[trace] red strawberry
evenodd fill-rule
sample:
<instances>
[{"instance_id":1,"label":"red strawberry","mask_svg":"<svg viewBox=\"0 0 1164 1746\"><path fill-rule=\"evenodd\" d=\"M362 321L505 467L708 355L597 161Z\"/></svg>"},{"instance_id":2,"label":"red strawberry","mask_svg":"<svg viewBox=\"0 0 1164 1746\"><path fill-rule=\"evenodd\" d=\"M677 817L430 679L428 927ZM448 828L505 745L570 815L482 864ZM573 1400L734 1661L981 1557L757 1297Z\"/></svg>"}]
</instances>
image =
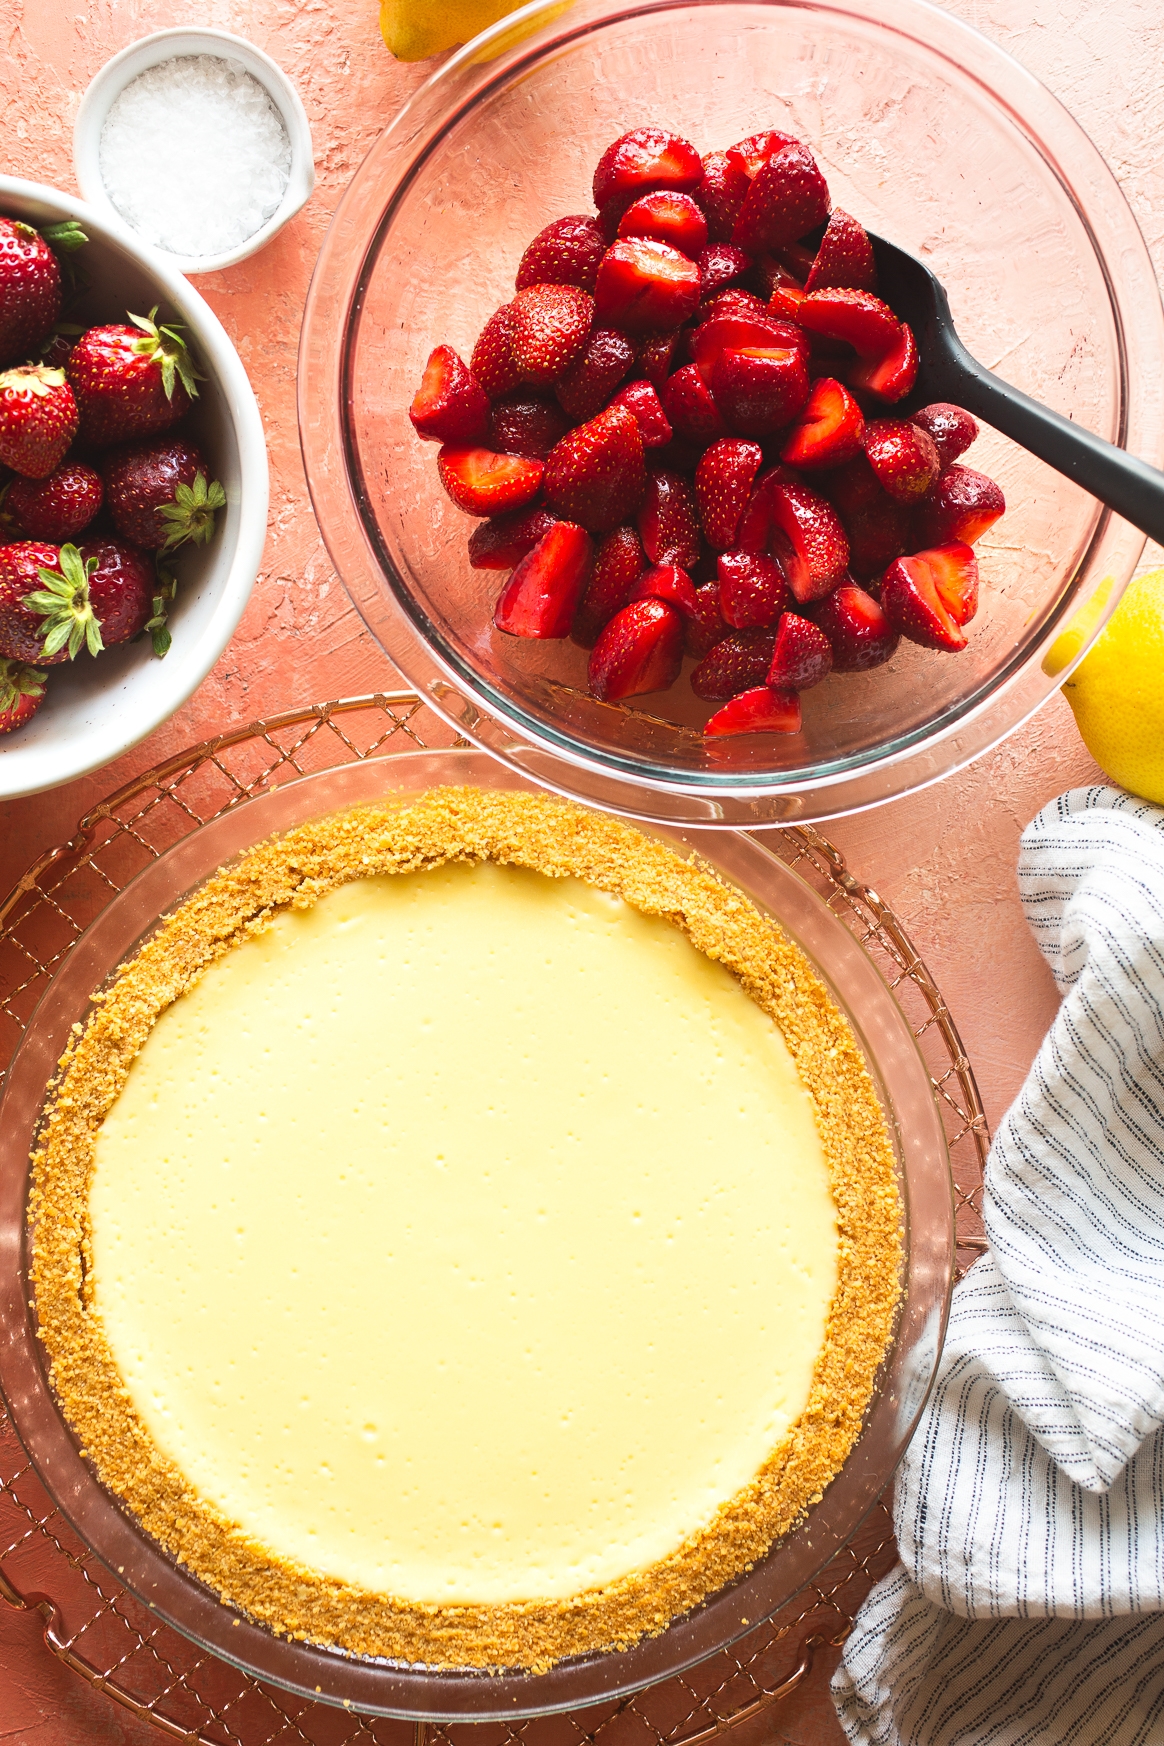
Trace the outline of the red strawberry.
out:
<instances>
[{"instance_id":1,"label":"red strawberry","mask_svg":"<svg viewBox=\"0 0 1164 1746\"><path fill-rule=\"evenodd\" d=\"M605 408L618 385L625 377L635 362L635 346L626 334L612 328L594 327L591 332L583 352L555 386L556 397L568 417L575 423L594 417Z\"/></svg>"},{"instance_id":2,"label":"red strawberry","mask_svg":"<svg viewBox=\"0 0 1164 1746\"><path fill-rule=\"evenodd\" d=\"M677 366L677 355L680 335L673 331L650 335L639 349L638 363L645 377L659 390Z\"/></svg>"},{"instance_id":3,"label":"red strawberry","mask_svg":"<svg viewBox=\"0 0 1164 1746\"><path fill-rule=\"evenodd\" d=\"M603 532L625 522L636 509L647 485L641 434L635 416L624 407L612 407L571 431L554 447L546 463L544 486L548 504L561 518L573 521L592 531Z\"/></svg>"},{"instance_id":4,"label":"red strawberry","mask_svg":"<svg viewBox=\"0 0 1164 1746\"><path fill-rule=\"evenodd\" d=\"M634 587L645 567L644 555L637 531L631 526L621 526L606 534L598 546L592 570L574 620L570 637L583 648L592 648L602 629L631 599Z\"/></svg>"},{"instance_id":5,"label":"red strawberry","mask_svg":"<svg viewBox=\"0 0 1164 1746\"><path fill-rule=\"evenodd\" d=\"M488 420L489 404L487 395L453 348L441 345L430 354L419 388L411 404L409 415L414 428L423 439L445 443L469 443L484 436Z\"/></svg>"},{"instance_id":6,"label":"red strawberry","mask_svg":"<svg viewBox=\"0 0 1164 1746\"><path fill-rule=\"evenodd\" d=\"M548 511L539 508L521 510L485 521L473 530L468 543L468 554L471 568L509 571L536 545L555 523L555 519Z\"/></svg>"},{"instance_id":7,"label":"red strawberry","mask_svg":"<svg viewBox=\"0 0 1164 1746\"><path fill-rule=\"evenodd\" d=\"M544 459L568 428L567 420L558 404L526 391L516 392L493 403L489 417L487 434L490 445L498 452Z\"/></svg>"},{"instance_id":8,"label":"red strawberry","mask_svg":"<svg viewBox=\"0 0 1164 1746\"><path fill-rule=\"evenodd\" d=\"M644 239L626 239L615 242L605 255L598 274L595 292L595 305L598 318L606 324L637 332L678 327L694 313L700 300L700 271L693 261L668 244Z\"/></svg>"},{"instance_id":9,"label":"red strawberry","mask_svg":"<svg viewBox=\"0 0 1164 1746\"><path fill-rule=\"evenodd\" d=\"M778 246L775 250L776 259L798 282L805 283L815 262L816 251L805 243L795 241Z\"/></svg>"},{"instance_id":10,"label":"red strawberry","mask_svg":"<svg viewBox=\"0 0 1164 1746\"><path fill-rule=\"evenodd\" d=\"M673 428L680 436L702 446L727 433L727 426L697 366L693 363L684 366L668 378L660 393L663 408Z\"/></svg>"},{"instance_id":11,"label":"red strawberry","mask_svg":"<svg viewBox=\"0 0 1164 1746\"><path fill-rule=\"evenodd\" d=\"M740 520L750 498L755 479L762 461L762 450L758 444L738 438L726 438L714 443L706 450L697 467L695 475L695 491L703 533L710 545L717 550L727 550L733 545Z\"/></svg>"},{"instance_id":12,"label":"red strawberry","mask_svg":"<svg viewBox=\"0 0 1164 1746\"><path fill-rule=\"evenodd\" d=\"M689 194L666 190L656 190L640 197L622 215L617 228L617 236L621 238L647 238L667 244L694 260L707 245L708 227L705 215Z\"/></svg>"},{"instance_id":13,"label":"red strawberry","mask_svg":"<svg viewBox=\"0 0 1164 1746\"><path fill-rule=\"evenodd\" d=\"M963 542L952 542L914 554L917 560L926 564L941 600L958 625L964 626L974 618L978 605L979 576L977 560L971 547Z\"/></svg>"},{"instance_id":14,"label":"red strawberry","mask_svg":"<svg viewBox=\"0 0 1164 1746\"><path fill-rule=\"evenodd\" d=\"M835 468L848 462L861 453L864 430L864 417L858 404L838 380L821 376L812 385L808 401L780 451L782 461L789 465L809 470Z\"/></svg>"},{"instance_id":15,"label":"red strawberry","mask_svg":"<svg viewBox=\"0 0 1164 1746\"><path fill-rule=\"evenodd\" d=\"M737 219L748 190L749 176L727 153L712 153L703 159L703 174L700 182L693 192L693 197L706 215L708 222L709 236L713 242L729 242Z\"/></svg>"},{"instance_id":16,"label":"red strawberry","mask_svg":"<svg viewBox=\"0 0 1164 1746\"><path fill-rule=\"evenodd\" d=\"M731 237L733 243L752 253L772 250L799 237L825 220L829 209L828 186L812 155L798 141L782 146L760 166L752 180Z\"/></svg>"},{"instance_id":17,"label":"red strawberry","mask_svg":"<svg viewBox=\"0 0 1164 1746\"><path fill-rule=\"evenodd\" d=\"M811 688L825 679L833 668L833 653L828 637L815 623L792 612L784 612L778 625L772 662L767 677L768 684L774 688L798 691Z\"/></svg>"},{"instance_id":18,"label":"red strawberry","mask_svg":"<svg viewBox=\"0 0 1164 1746\"><path fill-rule=\"evenodd\" d=\"M186 543L207 544L214 533L216 512L227 502L221 484L210 479L210 469L201 451L178 435L122 447L107 453L102 466L106 500L119 536L147 550L171 551Z\"/></svg>"},{"instance_id":19,"label":"red strawberry","mask_svg":"<svg viewBox=\"0 0 1164 1746\"><path fill-rule=\"evenodd\" d=\"M654 386L648 381L640 379L627 384L613 398L610 404L626 406L636 417L645 447L658 449L671 441L673 433Z\"/></svg>"},{"instance_id":20,"label":"red strawberry","mask_svg":"<svg viewBox=\"0 0 1164 1746\"><path fill-rule=\"evenodd\" d=\"M695 695L706 700L718 700L732 697L741 691L764 683L771 662L775 644L775 632L772 628L733 632L715 644L691 673L690 684Z\"/></svg>"},{"instance_id":21,"label":"red strawberry","mask_svg":"<svg viewBox=\"0 0 1164 1746\"><path fill-rule=\"evenodd\" d=\"M966 634L937 588L935 576L928 561L928 553L899 558L887 569L881 583L881 605L889 621L909 639L926 647L951 652L959 652L967 646Z\"/></svg>"},{"instance_id":22,"label":"red strawberry","mask_svg":"<svg viewBox=\"0 0 1164 1746\"><path fill-rule=\"evenodd\" d=\"M599 265L608 244L596 220L591 216L572 215L550 222L530 243L522 256L516 278L517 291L539 284L558 284L573 285L592 294Z\"/></svg>"},{"instance_id":23,"label":"red strawberry","mask_svg":"<svg viewBox=\"0 0 1164 1746\"><path fill-rule=\"evenodd\" d=\"M796 599L803 604L822 598L844 577L849 557L848 541L843 527L832 506L821 496L804 485L776 483L769 492L773 527L771 549L780 562L788 585Z\"/></svg>"},{"instance_id":24,"label":"red strawberry","mask_svg":"<svg viewBox=\"0 0 1164 1746\"><path fill-rule=\"evenodd\" d=\"M713 367L710 384L717 406L731 427L748 435L766 435L782 427L801 412L808 400L810 385L804 353L800 348L749 348L722 352Z\"/></svg>"},{"instance_id":25,"label":"red strawberry","mask_svg":"<svg viewBox=\"0 0 1164 1746\"><path fill-rule=\"evenodd\" d=\"M957 540L972 545L1005 511L1005 500L1002 491L992 479L974 469L953 465L942 473L928 498L922 501L917 510L917 527L925 545L938 545Z\"/></svg>"},{"instance_id":26,"label":"red strawberry","mask_svg":"<svg viewBox=\"0 0 1164 1746\"><path fill-rule=\"evenodd\" d=\"M797 733L801 731L801 708L798 694L791 690L775 690L767 686L758 686L738 694L708 719L703 731L706 736L724 736L762 732Z\"/></svg>"},{"instance_id":27,"label":"red strawberry","mask_svg":"<svg viewBox=\"0 0 1164 1746\"><path fill-rule=\"evenodd\" d=\"M524 380L536 385L549 386L558 380L584 351L594 319L594 301L588 293L574 286L558 285L535 285L518 292L511 305L511 347L513 358Z\"/></svg>"},{"instance_id":28,"label":"red strawberry","mask_svg":"<svg viewBox=\"0 0 1164 1746\"><path fill-rule=\"evenodd\" d=\"M700 328L714 318L728 317L748 321L766 321L773 318L765 303L753 293L735 285L729 285L724 289L712 294L697 312L696 320Z\"/></svg>"},{"instance_id":29,"label":"red strawberry","mask_svg":"<svg viewBox=\"0 0 1164 1746\"><path fill-rule=\"evenodd\" d=\"M66 622L63 634L46 654L46 614L57 614L58 596L48 593L49 588L66 587L61 560L62 547L34 542L20 542L0 548L0 658L44 666L60 664L70 658L69 640L72 624ZM77 627L74 654L85 639L84 623ZM76 580L76 568L69 559L69 567ZM81 564L81 583L85 581L84 568ZM62 548L76 556L74 547Z\"/></svg>"},{"instance_id":30,"label":"red strawberry","mask_svg":"<svg viewBox=\"0 0 1164 1746\"><path fill-rule=\"evenodd\" d=\"M852 288L822 289L806 296L798 307L798 320L805 329L825 339L844 342L852 346L861 359L881 360L901 341L902 323L883 300L869 292Z\"/></svg>"},{"instance_id":31,"label":"red strawberry","mask_svg":"<svg viewBox=\"0 0 1164 1746\"><path fill-rule=\"evenodd\" d=\"M766 130L748 137L728 149L726 155L729 160L745 177L748 183L752 181L762 166L786 146L797 144L795 137L777 130Z\"/></svg>"},{"instance_id":32,"label":"red strawberry","mask_svg":"<svg viewBox=\"0 0 1164 1746\"><path fill-rule=\"evenodd\" d=\"M693 618L698 614L699 605L695 587L688 572L675 564L664 564L650 567L644 570L633 585L631 600L652 599L663 600L676 607L687 620Z\"/></svg>"},{"instance_id":33,"label":"red strawberry","mask_svg":"<svg viewBox=\"0 0 1164 1746\"><path fill-rule=\"evenodd\" d=\"M696 610L685 626L685 653L699 660L719 642L731 634L731 628L722 615L718 580L696 588Z\"/></svg>"},{"instance_id":34,"label":"red strawberry","mask_svg":"<svg viewBox=\"0 0 1164 1746\"><path fill-rule=\"evenodd\" d=\"M917 374L919 361L915 337L911 328L903 322L899 337L884 355L861 361L847 372L852 386L865 389L891 404L903 398L913 389Z\"/></svg>"},{"instance_id":35,"label":"red strawberry","mask_svg":"<svg viewBox=\"0 0 1164 1746\"><path fill-rule=\"evenodd\" d=\"M593 555L593 543L584 529L570 522L557 522L517 564L495 607L494 622L498 630L513 636L535 639L553 639L566 637L588 578Z\"/></svg>"},{"instance_id":36,"label":"red strawberry","mask_svg":"<svg viewBox=\"0 0 1164 1746\"><path fill-rule=\"evenodd\" d=\"M25 725L42 705L45 694L45 674L36 668L18 661L0 659L0 734L11 732Z\"/></svg>"},{"instance_id":37,"label":"red strawberry","mask_svg":"<svg viewBox=\"0 0 1164 1746\"><path fill-rule=\"evenodd\" d=\"M521 373L514 357L512 346L512 305L505 305L494 312L483 328L471 355L470 373L492 400L514 391L521 383Z\"/></svg>"},{"instance_id":38,"label":"red strawberry","mask_svg":"<svg viewBox=\"0 0 1164 1746\"><path fill-rule=\"evenodd\" d=\"M44 479L59 466L78 428L78 408L62 370L39 365L30 365L9 369L0 375L0 461L25 478Z\"/></svg>"},{"instance_id":39,"label":"red strawberry","mask_svg":"<svg viewBox=\"0 0 1164 1746\"><path fill-rule=\"evenodd\" d=\"M720 553L718 564L721 612L725 620L731 627L742 630L773 625L783 612L787 597L785 580L779 565L771 557L740 551Z\"/></svg>"},{"instance_id":40,"label":"red strawberry","mask_svg":"<svg viewBox=\"0 0 1164 1746\"><path fill-rule=\"evenodd\" d=\"M716 362L725 351L749 348L805 349L804 337L792 324L771 319L766 314L759 317L719 313L720 305L714 315L702 323L691 338L693 359L706 381L710 382Z\"/></svg>"},{"instance_id":41,"label":"red strawberry","mask_svg":"<svg viewBox=\"0 0 1164 1746\"><path fill-rule=\"evenodd\" d=\"M442 486L457 506L472 515L486 517L524 507L538 494L546 466L538 459L498 454L483 447L444 445L438 453L438 472Z\"/></svg>"},{"instance_id":42,"label":"red strawberry","mask_svg":"<svg viewBox=\"0 0 1164 1746\"><path fill-rule=\"evenodd\" d=\"M843 583L821 603L816 613L816 622L829 640L832 649L833 671L838 673L864 671L887 662L896 650L899 637L878 602L864 590L849 583Z\"/></svg>"},{"instance_id":43,"label":"red strawberry","mask_svg":"<svg viewBox=\"0 0 1164 1746\"><path fill-rule=\"evenodd\" d=\"M14 479L4 498L4 514L24 540L47 542L56 545L67 542L89 525L101 507L104 494L101 478L93 468L78 462L66 462L43 480Z\"/></svg>"},{"instance_id":44,"label":"red strawberry","mask_svg":"<svg viewBox=\"0 0 1164 1746\"><path fill-rule=\"evenodd\" d=\"M821 481L821 486L846 520L870 508L889 502L861 447L861 452Z\"/></svg>"},{"instance_id":45,"label":"red strawberry","mask_svg":"<svg viewBox=\"0 0 1164 1746\"><path fill-rule=\"evenodd\" d=\"M778 465L760 475L741 517L733 544L736 549L759 554L768 554L772 533L772 493L778 485L786 483L799 483L797 476L788 469Z\"/></svg>"},{"instance_id":46,"label":"red strawberry","mask_svg":"<svg viewBox=\"0 0 1164 1746\"><path fill-rule=\"evenodd\" d=\"M703 164L694 147L680 136L655 127L641 127L624 134L604 151L593 176L593 196L596 207L601 209L613 202L620 202L623 211L638 197L655 189L669 189L682 192L695 189L703 178Z\"/></svg>"},{"instance_id":47,"label":"red strawberry","mask_svg":"<svg viewBox=\"0 0 1164 1746\"><path fill-rule=\"evenodd\" d=\"M589 686L593 695L601 701L614 701L636 695L668 689L680 672L683 647L683 617L674 607L656 598L631 602L606 624L591 654L588 671Z\"/></svg>"},{"instance_id":48,"label":"red strawberry","mask_svg":"<svg viewBox=\"0 0 1164 1746\"><path fill-rule=\"evenodd\" d=\"M144 554L131 545L104 539L87 541L79 548L79 556L88 571L88 600L99 627L100 645L105 647L131 640L151 621L158 578L153 566ZM62 560L71 548L63 547Z\"/></svg>"},{"instance_id":49,"label":"red strawberry","mask_svg":"<svg viewBox=\"0 0 1164 1746\"><path fill-rule=\"evenodd\" d=\"M74 220L48 229L45 234L20 221L0 216L0 365L32 354L53 327L59 313L62 299L61 267L50 243L51 238L59 249L71 250L87 240Z\"/></svg>"},{"instance_id":50,"label":"red strawberry","mask_svg":"<svg viewBox=\"0 0 1164 1746\"><path fill-rule=\"evenodd\" d=\"M700 274L701 298L708 299L750 271L753 259L746 252L727 243L711 243L699 252L697 258Z\"/></svg>"},{"instance_id":51,"label":"red strawberry","mask_svg":"<svg viewBox=\"0 0 1164 1746\"><path fill-rule=\"evenodd\" d=\"M637 516L638 529L646 555L653 564L674 564L690 572L698 562L702 548L695 500L691 485L680 473L667 469L657 469L648 475L645 494Z\"/></svg>"},{"instance_id":52,"label":"red strawberry","mask_svg":"<svg viewBox=\"0 0 1164 1746\"><path fill-rule=\"evenodd\" d=\"M911 525L909 513L905 507L882 494L879 500L867 508L845 516L845 524L850 546L849 567L856 578L873 586L873 581L893 560L907 551L911 542Z\"/></svg>"},{"instance_id":53,"label":"red strawberry","mask_svg":"<svg viewBox=\"0 0 1164 1746\"><path fill-rule=\"evenodd\" d=\"M799 308L806 294L790 274L781 282L774 284L767 306L767 312L771 317L794 320L798 317Z\"/></svg>"},{"instance_id":54,"label":"red strawberry","mask_svg":"<svg viewBox=\"0 0 1164 1746\"><path fill-rule=\"evenodd\" d=\"M910 415L912 421L928 433L936 445L943 470L948 467L977 439L978 427L973 417L961 407L948 403L931 404Z\"/></svg>"},{"instance_id":55,"label":"red strawberry","mask_svg":"<svg viewBox=\"0 0 1164 1746\"><path fill-rule=\"evenodd\" d=\"M867 233L858 221L839 209L833 209L813 263L804 282L804 289L808 293L823 289L846 287L872 292L877 290L877 272L872 246Z\"/></svg>"},{"instance_id":56,"label":"red strawberry","mask_svg":"<svg viewBox=\"0 0 1164 1746\"><path fill-rule=\"evenodd\" d=\"M200 378L177 325L156 325L156 305L145 318L130 314L131 325L115 324L88 329L78 340L69 357L66 373L79 409L82 438L98 447L160 432L183 417L198 394L197 383Z\"/></svg>"},{"instance_id":57,"label":"red strawberry","mask_svg":"<svg viewBox=\"0 0 1164 1746\"><path fill-rule=\"evenodd\" d=\"M898 419L876 419L866 425L864 435L865 453L882 489L890 496L903 503L912 503L926 494L936 482L942 469L936 445L924 429L910 421Z\"/></svg>"}]
</instances>

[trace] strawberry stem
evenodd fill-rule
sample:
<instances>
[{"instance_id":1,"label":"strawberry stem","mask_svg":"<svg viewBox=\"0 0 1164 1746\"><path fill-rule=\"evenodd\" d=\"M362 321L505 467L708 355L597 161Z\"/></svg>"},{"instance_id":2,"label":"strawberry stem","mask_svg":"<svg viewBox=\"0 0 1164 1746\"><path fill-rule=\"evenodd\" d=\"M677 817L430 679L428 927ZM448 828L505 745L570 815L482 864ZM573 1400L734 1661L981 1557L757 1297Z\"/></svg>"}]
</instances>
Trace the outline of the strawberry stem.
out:
<instances>
[{"instance_id":1,"label":"strawberry stem","mask_svg":"<svg viewBox=\"0 0 1164 1746\"><path fill-rule=\"evenodd\" d=\"M28 610L44 617L43 656L46 660L66 646L69 659L74 659L84 644L95 657L104 647L99 624L90 601L89 579L97 567L97 559L83 560L74 544L65 544L59 549L60 572L41 567L38 572L43 588L24 597L22 603Z\"/></svg>"},{"instance_id":2,"label":"strawberry stem","mask_svg":"<svg viewBox=\"0 0 1164 1746\"><path fill-rule=\"evenodd\" d=\"M44 689L45 673L33 666L14 660L0 659L0 716L13 708L22 696L40 696Z\"/></svg>"},{"instance_id":3,"label":"strawberry stem","mask_svg":"<svg viewBox=\"0 0 1164 1746\"><path fill-rule=\"evenodd\" d=\"M225 492L218 481L207 482L206 475L199 470L192 486L179 483L175 489L173 502L160 508L159 514L166 526L166 537L161 550L168 553L188 541L196 544L207 544L214 533L216 511L224 507L226 502Z\"/></svg>"},{"instance_id":4,"label":"strawberry stem","mask_svg":"<svg viewBox=\"0 0 1164 1746\"><path fill-rule=\"evenodd\" d=\"M168 652L173 642L167 624L167 608L176 595L177 581L176 572L167 564L163 563L159 553L156 563L158 590L153 599L153 615L143 628L150 633L155 656L162 659Z\"/></svg>"},{"instance_id":5,"label":"strawberry stem","mask_svg":"<svg viewBox=\"0 0 1164 1746\"><path fill-rule=\"evenodd\" d=\"M172 398L176 377L192 400L198 397L197 382L205 379L195 367L178 324L157 326L155 319L159 308L155 304L147 318L129 312L129 320L142 331L142 337L134 342L132 349L137 354L156 358L161 367L164 390L168 399Z\"/></svg>"}]
</instances>

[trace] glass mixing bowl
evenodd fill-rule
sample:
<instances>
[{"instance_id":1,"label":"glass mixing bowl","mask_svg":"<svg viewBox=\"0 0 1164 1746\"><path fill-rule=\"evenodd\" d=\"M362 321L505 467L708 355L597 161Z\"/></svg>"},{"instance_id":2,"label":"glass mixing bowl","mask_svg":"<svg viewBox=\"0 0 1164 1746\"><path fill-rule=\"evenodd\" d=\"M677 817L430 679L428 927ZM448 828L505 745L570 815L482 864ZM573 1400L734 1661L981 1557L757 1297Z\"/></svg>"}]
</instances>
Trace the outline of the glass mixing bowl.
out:
<instances>
[{"instance_id":1,"label":"glass mixing bowl","mask_svg":"<svg viewBox=\"0 0 1164 1746\"><path fill-rule=\"evenodd\" d=\"M869 674L836 676L804 696L804 733L706 742L699 730L709 711L686 685L614 707L586 695L586 655L569 642L522 642L492 630L498 574L470 569L464 548L473 524L439 486L434 447L415 438L406 413L431 348L448 342L467 358L486 317L511 295L524 244L554 216L592 210L590 178L603 148L630 127L650 123L676 129L707 152L767 126L803 137L821 162L835 203L929 263L947 287L960 335L980 360L1080 424L1158 465L1164 452L1164 322L1150 258L1119 187L1086 136L1057 101L1009 57L951 15L913 0L670 0L632 7L623 0L581 0L515 44L511 17L442 66L393 121L357 171L322 248L306 308L299 367L301 439L313 502L333 562L367 625L409 682L467 737L549 786L630 814L700 826L814 819L862 808L926 784L963 765L1025 720L1067 676L1045 658L1065 619L1110 575L1110 612L1133 571L1144 537L1026 452L987 429L967 459L1003 484L1009 512L981 542L982 602L966 651L951 657L904 642L890 664Z\"/></svg>"}]
</instances>

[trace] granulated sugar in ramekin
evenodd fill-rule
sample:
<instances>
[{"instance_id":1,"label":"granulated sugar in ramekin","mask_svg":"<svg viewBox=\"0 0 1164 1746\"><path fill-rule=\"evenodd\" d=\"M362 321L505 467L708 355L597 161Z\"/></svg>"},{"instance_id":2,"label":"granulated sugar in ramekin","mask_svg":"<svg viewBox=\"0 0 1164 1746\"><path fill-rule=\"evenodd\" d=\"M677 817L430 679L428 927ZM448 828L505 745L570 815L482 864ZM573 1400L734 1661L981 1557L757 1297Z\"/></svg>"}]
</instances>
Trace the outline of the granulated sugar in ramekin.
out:
<instances>
[{"instance_id":1,"label":"granulated sugar in ramekin","mask_svg":"<svg viewBox=\"0 0 1164 1746\"><path fill-rule=\"evenodd\" d=\"M208 256L231 251L256 233L278 208L289 182L292 148L282 117L264 87L238 62L206 54L176 57L155 65L131 81L112 104L100 135L100 171L108 196L125 221L144 239L166 251L185 256Z\"/></svg>"}]
</instances>

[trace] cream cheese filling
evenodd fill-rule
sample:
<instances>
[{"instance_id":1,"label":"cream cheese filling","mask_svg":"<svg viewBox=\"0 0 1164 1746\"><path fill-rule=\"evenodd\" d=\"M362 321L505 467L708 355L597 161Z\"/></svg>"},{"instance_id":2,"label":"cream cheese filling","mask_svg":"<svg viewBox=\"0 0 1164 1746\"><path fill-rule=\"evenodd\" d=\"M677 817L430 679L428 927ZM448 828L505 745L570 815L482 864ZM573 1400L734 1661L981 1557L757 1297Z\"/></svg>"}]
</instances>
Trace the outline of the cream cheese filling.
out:
<instances>
[{"instance_id":1,"label":"cream cheese filling","mask_svg":"<svg viewBox=\"0 0 1164 1746\"><path fill-rule=\"evenodd\" d=\"M677 929L581 882L486 863L349 883L230 951L158 1019L98 1135L89 1204L93 1301L135 1406L155 1441L205 1497L278 1555L382 1593L433 1603L563 1599L662 1560L750 1480L804 1409L838 1272L835 1215L811 1103L777 1028L724 969L693 948Z\"/></svg>"}]
</instances>

